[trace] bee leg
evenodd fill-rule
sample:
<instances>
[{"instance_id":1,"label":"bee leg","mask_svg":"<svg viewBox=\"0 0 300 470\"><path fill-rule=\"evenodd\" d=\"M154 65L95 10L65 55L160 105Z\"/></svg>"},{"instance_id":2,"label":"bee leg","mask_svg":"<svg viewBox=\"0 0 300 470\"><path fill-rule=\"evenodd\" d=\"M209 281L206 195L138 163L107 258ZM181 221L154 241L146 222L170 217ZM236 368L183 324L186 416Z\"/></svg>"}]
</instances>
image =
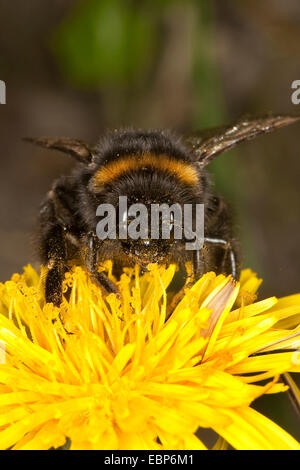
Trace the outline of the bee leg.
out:
<instances>
[{"instance_id":1,"label":"bee leg","mask_svg":"<svg viewBox=\"0 0 300 470\"><path fill-rule=\"evenodd\" d=\"M69 206L65 196L66 189L62 180L57 180L50 191L49 191L45 200L41 206L39 217L39 226L38 239L39 257L42 264L47 266L48 270L45 281L45 295L47 303L52 303L56 306L60 306L62 299L62 285L65 273L67 270L66 263L69 258L67 236L73 221L72 219L74 211Z\"/></svg>"},{"instance_id":2,"label":"bee leg","mask_svg":"<svg viewBox=\"0 0 300 470\"><path fill-rule=\"evenodd\" d=\"M98 264L98 249L99 243L97 238L95 234L91 232L88 238L88 249L86 259L86 266L92 277L95 282L103 289L104 289L107 294L114 293L119 297L119 293L117 288L114 283L110 280L104 272L98 272L97 268Z\"/></svg>"},{"instance_id":3,"label":"bee leg","mask_svg":"<svg viewBox=\"0 0 300 470\"><path fill-rule=\"evenodd\" d=\"M221 272L226 272L226 268L225 266L228 261L228 257L229 258L230 270L232 275L234 279L237 279L237 265L235 253L231 243L223 239L213 238L209 238L205 237L204 239L204 243L208 243L218 245L223 247L224 249L224 256L221 265Z\"/></svg>"},{"instance_id":4,"label":"bee leg","mask_svg":"<svg viewBox=\"0 0 300 470\"><path fill-rule=\"evenodd\" d=\"M45 252L48 259L47 265L48 269L45 282L45 295L47 304L52 302L55 306L60 306L62 299L62 284L66 270L65 263L66 252L64 228L59 225L56 225L50 228L44 241L43 251Z\"/></svg>"},{"instance_id":5,"label":"bee leg","mask_svg":"<svg viewBox=\"0 0 300 470\"><path fill-rule=\"evenodd\" d=\"M194 266L193 264L193 268L192 272L189 272L189 270L185 264L186 270L186 276L184 285L173 295L170 301L167 305L167 318L171 315L177 306L183 298L185 294L186 289L187 289L191 288L195 280L197 280L200 276L197 277L195 274Z\"/></svg>"},{"instance_id":6,"label":"bee leg","mask_svg":"<svg viewBox=\"0 0 300 470\"><path fill-rule=\"evenodd\" d=\"M203 253L203 249L199 250L195 250L193 253L193 262L192 260L193 270L194 280L196 281L203 275L204 271L204 264Z\"/></svg>"}]
</instances>

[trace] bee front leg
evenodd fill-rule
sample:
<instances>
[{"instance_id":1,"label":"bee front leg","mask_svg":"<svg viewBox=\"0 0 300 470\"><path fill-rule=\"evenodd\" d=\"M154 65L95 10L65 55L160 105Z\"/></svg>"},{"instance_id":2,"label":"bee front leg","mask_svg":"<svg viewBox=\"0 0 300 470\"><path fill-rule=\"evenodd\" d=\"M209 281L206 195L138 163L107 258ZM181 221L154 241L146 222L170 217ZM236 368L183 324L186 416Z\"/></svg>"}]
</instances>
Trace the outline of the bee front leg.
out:
<instances>
[{"instance_id":1,"label":"bee front leg","mask_svg":"<svg viewBox=\"0 0 300 470\"><path fill-rule=\"evenodd\" d=\"M193 257L193 263L194 275L196 280L200 278L203 273L209 270L216 270L216 266L212 265L208 267L205 260L205 256L204 252L206 244L209 244L222 247L224 253L222 259L220 263L217 267L218 272L223 273L230 273L236 280L238 276L238 270L237 259L235 251L232 245L229 241L219 238L214 238L204 237L204 247L200 250L195 251Z\"/></svg>"},{"instance_id":2,"label":"bee front leg","mask_svg":"<svg viewBox=\"0 0 300 470\"><path fill-rule=\"evenodd\" d=\"M195 250L193 254L193 258L192 262L193 268L193 272L194 280L197 281L203 275L204 271L204 264L203 249L199 250Z\"/></svg>"},{"instance_id":3,"label":"bee front leg","mask_svg":"<svg viewBox=\"0 0 300 470\"><path fill-rule=\"evenodd\" d=\"M223 259L221 265L221 272L226 272L226 263L228 262L228 258L229 258L230 270L233 278L236 279L237 277L237 265L236 258L232 245L229 241L223 239L215 238L208 238L204 237L204 242L221 246L224 248L224 254Z\"/></svg>"},{"instance_id":4,"label":"bee front leg","mask_svg":"<svg viewBox=\"0 0 300 470\"><path fill-rule=\"evenodd\" d=\"M97 268L98 266L98 255L99 241L96 235L91 232L88 236L88 248L86 258L86 266L91 275L93 279L100 288L104 289L107 294L114 293L119 297L119 293L117 288L113 282L108 279L107 275L103 272L98 272Z\"/></svg>"},{"instance_id":5,"label":"bee front leg","mask_svg":"<svg viewBox=\"0 0 300 470\"><path fill-rule=\"evenodd\" d=\"M47 304L52 302L56 307L60 305L62 301L62 284L66 270L65 264L66 252L64 228L59 225L56 225L50 228L44 241L43 251L45 252L45 259L47 256L48 260L47 264L48 270L45 282L45 295Z\"/></svg>"}]
</instances>

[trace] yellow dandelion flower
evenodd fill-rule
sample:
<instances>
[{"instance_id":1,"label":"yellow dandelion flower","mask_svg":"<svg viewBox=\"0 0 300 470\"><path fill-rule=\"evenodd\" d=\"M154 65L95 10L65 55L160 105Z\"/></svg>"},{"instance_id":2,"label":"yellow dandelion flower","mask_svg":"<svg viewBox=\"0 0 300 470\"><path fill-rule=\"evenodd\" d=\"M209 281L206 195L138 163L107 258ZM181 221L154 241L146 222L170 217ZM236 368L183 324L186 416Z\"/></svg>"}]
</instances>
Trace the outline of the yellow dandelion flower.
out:
<instances>
[{"instance_id":1,"label":"yellow dandelion flower","mask_svg":"<svg viewBox=\"0 0 300 470\"><path fill-rule=\"evenodd\" d=\"M220 436L215 449L225 448L227 443L237 449L300 449L295 439L268 418L251 408L251 403L260 395L282 392L289 388L277 380L282 372L300 372L300 294L278 300L274 297L255 303L255 295L260 282L250 270L242 272L241 283L234 282L231 277L207 273L188 290L171 315L167 316L167 289L175 273L175 266L163 267L151 265L147 273L139 275L138 268L125 270L118 284L122 301L111 295L104 297L83 268L75 267L66 277L64 289L71 291L59 309L45 303L42 286L43 278L30 266L0 287L0 343L5 354L0 365L0 449L45 449L62 446L69 437L72 449L206 449L205 445L196 435L198 428L210 428ZM111 278L111 263L107 267Z\"/></svg>"}]
</instances>

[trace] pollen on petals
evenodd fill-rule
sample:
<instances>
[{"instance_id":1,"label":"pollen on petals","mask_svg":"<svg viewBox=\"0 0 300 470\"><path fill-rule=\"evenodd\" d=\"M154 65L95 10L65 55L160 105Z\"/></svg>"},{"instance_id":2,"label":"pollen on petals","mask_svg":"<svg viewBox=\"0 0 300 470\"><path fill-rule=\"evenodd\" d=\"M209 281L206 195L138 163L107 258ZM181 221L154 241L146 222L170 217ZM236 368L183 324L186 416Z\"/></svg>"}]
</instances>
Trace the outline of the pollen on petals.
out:
<instances>
[{"instance_id":1,"label":"pollen on petals","mask_svg":"<svg viewBox=\"0 0 300 470\"><path fill-rule=\"evenodd\" d=\"M168 289L176 270L176 266L149 265L147 272L140 276L138 267L125 269L119 281L113 278L111 261L100 267L107 272L111 280L118 283L121 300L112 295L105 296L82 267L74 267L66 275L63 288L64 296L60 309L45 303L43 291L44 268L40 275L29 265L22 274L15 274L10 281L0 285L0 349L2 353L0 363L0 449L47 449L62 446L68 440L71 449L207 449L207 444L198 437L198 428L210 428L217 434L214 449L224 449L230 445L237 449L300 449L295 439L274 423L251 408L252 401L264 394L285 392L288 387L279 382L280 373L300 372L299 335L300 296L296 295L283 299L271 298L255 302L260 281L250 269L243 271L239 284L230 277L207 272L190 288L186 288L184 295L176 305Z\"/></svg>"}]
</instances>

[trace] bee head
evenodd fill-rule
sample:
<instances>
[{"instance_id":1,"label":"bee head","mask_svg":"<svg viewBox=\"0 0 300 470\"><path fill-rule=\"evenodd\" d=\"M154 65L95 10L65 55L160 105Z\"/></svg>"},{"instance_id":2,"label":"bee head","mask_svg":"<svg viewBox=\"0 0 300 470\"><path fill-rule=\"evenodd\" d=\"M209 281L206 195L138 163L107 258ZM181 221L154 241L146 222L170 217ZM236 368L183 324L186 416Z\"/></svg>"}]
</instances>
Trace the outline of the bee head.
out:
<instances>
[{"instance_id":1,"label":"bee head","mask_svg":"<svg viewBox=\"0 0 300 470\"><path fill-rule=\"evenodd\" d=\"M122 249L125 255L130 258L133 263L138 264L144 268L150 263L155 263L164 264L169 257L170 250L172 246L172 240L162 240L142 239L136 240L128 239L121 242Z\"/></svg>"},{"instance_id":2,"label":"bee head","mask_svg":"<svg viewBox=\"0 0 300 470\"><path fill-rule=\"evenodd\" d=\"M161 212L159 208L163 207L158 204L145 204L144 198L142 202L136 203L126 208L123 212L119 213L119 241L124 254L133 262L145 267L150 263L164 263L170 257L170 253L174 247L174 244L178 242L174 237L174 215L165 204L166 213Z\"/></svg>"}]
</instances>

